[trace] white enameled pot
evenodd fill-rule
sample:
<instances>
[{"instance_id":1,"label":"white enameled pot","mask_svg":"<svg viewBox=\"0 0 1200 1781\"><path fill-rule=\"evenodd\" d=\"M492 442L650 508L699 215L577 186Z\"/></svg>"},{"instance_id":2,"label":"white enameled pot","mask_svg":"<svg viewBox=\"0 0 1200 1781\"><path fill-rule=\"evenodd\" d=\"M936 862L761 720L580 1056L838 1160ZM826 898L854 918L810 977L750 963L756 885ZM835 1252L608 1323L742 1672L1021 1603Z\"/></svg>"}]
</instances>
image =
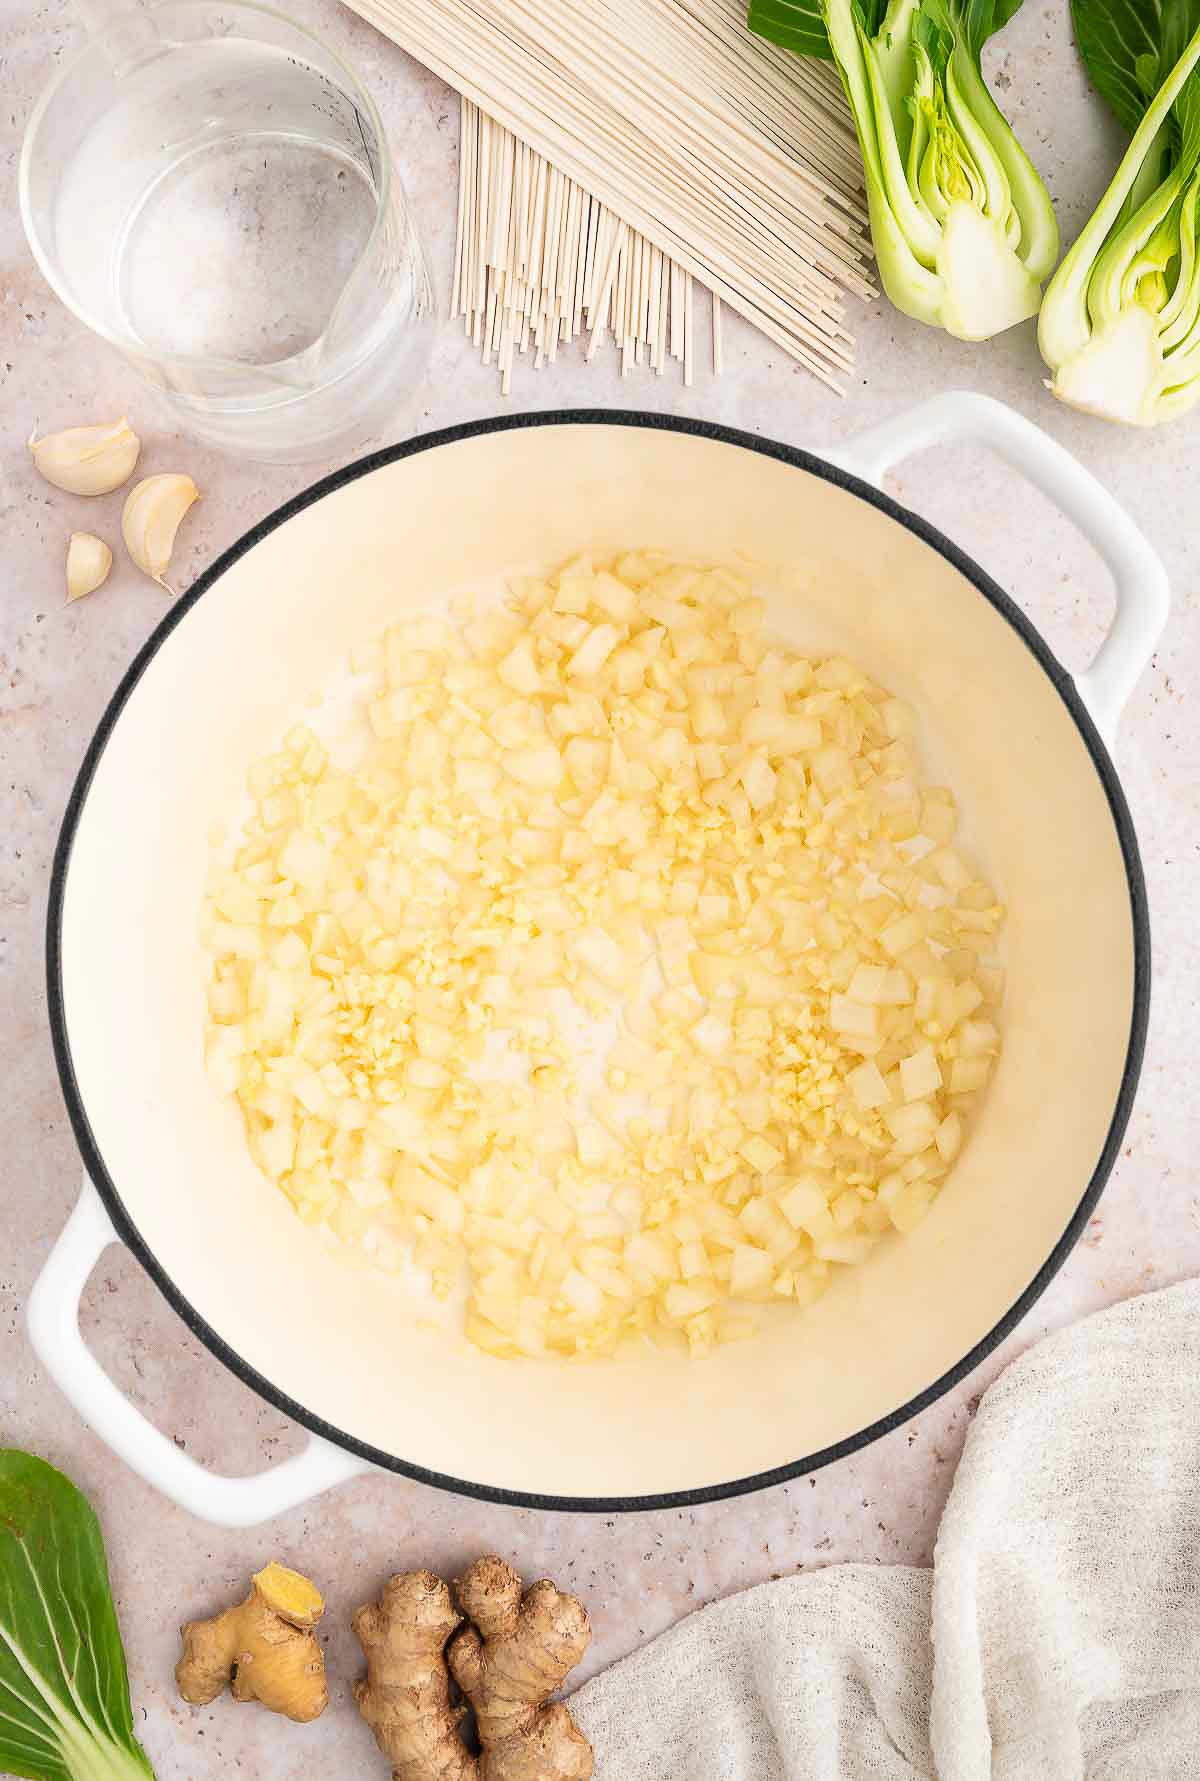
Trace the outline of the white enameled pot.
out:
<instances>
[{"instance_id":1,"label":"white enameled pot","mask_svg":"<svg viewBox=\"0 0 1200 1781\"><path fill-rule=\"evenodd\" d=\"M198 1515L231 1525L260 1521L371 1465L489 1498L552 1508L643 1509L715 1498L788 1478L866 1443L942 1393L1003 1336L1052 1277L1086 1221L1116 1154L1133 1096L1147 1016L1149 954L1144 892L1132 826L1105 742L1166 618L1166 578L1152 549L1089 474L1035 427L996 403L954 392L818 457L697 422L606 412L517 416L414 440L334 475L254 529L177 602L126 675L90 747L67 811L54 872L48 943L50 1008L63 1087L88 1174L81 1199L30 1298L30 1333L42 1362L90 1424L135 1470ZM1006 1048L971 1141L928 1219L904 1241L887 1241L808 1313L696 1364L668 1355L586 1366L502 1362L419 1325L390 1282L351 1269L312 1236L250 1163L235 1107L216 1100L201 1063L206 962L196 934L211 829L239 808L246 763L271 746L354 640L377 633L403 607L469 586L498 587L507 568L637 545L708 559L751 558L777 627L803 646L841 648L921 711L933 763L944 763L972 825L972 839L1009 907ZM948 542L878 491L886 469L913 450L959 438L989 445L1051 496L1096 544L1114 574L1116 618L1091 668L1073 681L1006 595ZM152 1427L101 1371L78 1334L78 1298L99 1255L113 1241L127 1242L192 1330L244 1380L311 1431L302 1454L247 1480L210 1475Z\"/></svg>"}]
</instances>

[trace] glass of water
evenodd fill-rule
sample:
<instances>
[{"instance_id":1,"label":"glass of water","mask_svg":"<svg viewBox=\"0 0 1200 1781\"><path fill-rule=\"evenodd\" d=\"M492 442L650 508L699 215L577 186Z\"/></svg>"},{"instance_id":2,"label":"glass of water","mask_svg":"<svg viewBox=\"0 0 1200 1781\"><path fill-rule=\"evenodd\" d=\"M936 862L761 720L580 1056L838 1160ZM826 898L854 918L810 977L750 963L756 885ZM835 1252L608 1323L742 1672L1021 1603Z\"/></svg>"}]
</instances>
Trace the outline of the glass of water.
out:
<instances>
[{"instance_id":1,"label":"glass of water","mask_svg":"<svg viewBox=\"0 0 1200 1781\"><path fill-rule=\"evenodd\" d=\"M19 180L23 221L32 251L55 292L86 326L117 348L162 397L179 427L230 452L275 463L325 458L378 432L421 377L433 332L433 303L426 265L375 106L352 72L320 41L280 14L246 0L162 0L110 15L44 92L26 129Z\"/></svg>"}]
</instances>

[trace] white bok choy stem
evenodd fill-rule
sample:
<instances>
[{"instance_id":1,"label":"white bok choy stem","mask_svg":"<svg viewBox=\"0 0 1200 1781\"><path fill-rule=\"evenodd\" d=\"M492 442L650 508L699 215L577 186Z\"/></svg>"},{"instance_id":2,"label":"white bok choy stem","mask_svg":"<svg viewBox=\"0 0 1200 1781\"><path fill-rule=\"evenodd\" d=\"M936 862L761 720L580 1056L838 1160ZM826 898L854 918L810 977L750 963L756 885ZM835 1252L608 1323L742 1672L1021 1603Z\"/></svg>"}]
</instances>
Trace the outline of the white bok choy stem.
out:
<instances>
[{"instance_id":1,"label":"white bok choy stem","mask_svg":"<svg viewBox=\"0 0 1200 1781\"><path fill-rule=\"evenodd\" d=\"M1041 312L1038 345L1053 375L1047 385L1063 402L1110 420L1148 427L1176 417L1200 399L1200 32L1198 27L1160 85L1151 77L1140 121L1108 190L1051 281ZM1145 83L1149 72L1146 58L1139 59L1135 73ZM1087 9L1084 0L1076 0L1077 30ZM1090 41L1080 34L1087 58Z\"/></svg>"},{"instance_id":2,"label":"white bok choy stem","mask_svg":"<svg viewBox=\"0 0 1200 1781\"><path fill-rule=\"evenodd\" d=\"M785 46L813 54L821 26L845 88L862 148L872 235L882 282L891 301L906 314L964 339L983 340L1038 313L1042 284L1057 260L1060 236L1044 185L983 82L980 63L983 45L1017 10L1022 0L814 0L750 0L751 28Z\"/></svg>"}]
</instances>

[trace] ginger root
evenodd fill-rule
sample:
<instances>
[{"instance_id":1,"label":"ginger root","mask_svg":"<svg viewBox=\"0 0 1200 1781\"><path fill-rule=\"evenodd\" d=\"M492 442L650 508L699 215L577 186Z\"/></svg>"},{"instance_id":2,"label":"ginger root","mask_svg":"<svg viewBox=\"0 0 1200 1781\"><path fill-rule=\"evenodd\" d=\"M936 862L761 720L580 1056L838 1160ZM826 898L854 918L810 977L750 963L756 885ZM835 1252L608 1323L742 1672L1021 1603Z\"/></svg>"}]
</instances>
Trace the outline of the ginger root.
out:
<instances>
[{"instance_id":1,"label":"ginger root","mask_svg":"<svg viewBox=\"0 0 1200 1781\"><path fill-rule=\"evenodd\" d=\"M392 1761L394 1781L474 1781L478 1767L461 1740L445 1657L446 1640L463 1623L446 1584L432 1573L422 1570L393 1577L385 1586L379 1603L364 1605L353 1617L352 1626L367 1660L367 1678L354 1684L354 1696L383 1753Z\"/></svg>"},{"instance_id":2,"label":"ginger root","mask_svg":"<svg viewBox=\"0 0 1200 1781\"><path fill-rule=\"evenodd\" d=\"M324 1601L311 1581L274 1561L253 1576L250 1594L242 1603L209 1620L187 1622L181 1629L183 1650L175 1671L180 1696L191 1705L207 1705L229 1684L236 1701L257 1700L270 1710L302 1723L318 1718L328 1703L323 1654L313 1630L324 1612Z\"/></svg>"},{"instance_id":3,"label":"ginger root","mask_svg":"<svg viewBox=\"0 0 1200 1781\"><path fill-rule=\"evenodd\" d=\"M474 1709L481 1750L478 1781L589 1781L593 1771L592 1749L575 1725L566 1704L546 1702L585 1653L590 1637L590 1623L581 1602L543 1578L523 1593L519 1576L504 1560L494 1556L478 1559L455 1584L456 1601L472 1623L454 1637L447 1652L451 1673Z\"/></svg>"},{"instance_id":4,"label":"ginger root","mask_svg":"<svg viewBox=\"0 0 1200 1781\"><path fill-rule=\"evenodd\" d=\"M564 1704L547 1701L586 1651L591 1629L583 1604L544 1579L524 1593L519 1576L504 1560L493 1556L477 1560L451 1590L425 1570L396 1577L388 1583L378 1604L361 1609L353 1621L367 1660L367 1679L355 1685L355 1698L392 1766L393 1781L590 1781L594 1755ZM473 1710L480 1754L472 1755L464 1741L451 1683L456 1683Z\"/></svg>"}]
</instances>

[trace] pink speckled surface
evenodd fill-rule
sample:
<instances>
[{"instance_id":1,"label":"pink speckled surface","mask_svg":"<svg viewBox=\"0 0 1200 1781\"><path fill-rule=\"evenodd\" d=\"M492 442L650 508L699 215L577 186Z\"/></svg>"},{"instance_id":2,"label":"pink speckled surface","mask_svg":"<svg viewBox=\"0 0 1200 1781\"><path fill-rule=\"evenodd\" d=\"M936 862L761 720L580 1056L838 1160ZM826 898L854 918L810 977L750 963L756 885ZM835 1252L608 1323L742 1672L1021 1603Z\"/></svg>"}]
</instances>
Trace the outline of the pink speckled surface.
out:
<instances>
[{"instance_id":1,"label":"pink speckled surface","mask_svg":"<svg viewBox=\"0 0 1200 1781\"><path fill-rule=\"evenodd\" d=\"M618 403L704 415L802 444L835 440L933 389L963 384L998 395L1048 427L1115 491L1165 555L1176 605L1165 641L1130 705L1116 751L1141 838L1153 915L1156 971L1149 1054L1124 1154L1089 1232L1040 1303L998 1354L929 1412L854 1458L791 1485L706 1509L614 1520L525 1512L471 1503L379 1475L360 1480L261 1532L229 1534L198 1524L154 1495L104 1450L39 1374L21 1326L27 1292L74 1199L79 1168L52 1066L42 977L41 936L51 852L69 785L96 720L131 654L163 611L163 597L122 563L100 595L64 612L60 570L68 531L87 524L115 536L119 497L93 505L55 493L33 477L22 445L29 432L123 412L146 424L145 469L188 468L207 496L188 521L177 563L182 582L315 472L247 468L154 431L130 379L63 312L32 267L15 214L18 137L35 95L75 35L65 5L0 0L0 157L0 513L4 539L0 618L0 1207L0 1442L33 1448L67 1468L95 1499L106 1525L142 1733L161 1774L197 1781L243 1773L265 1781L336 1781L383 1772L347 1693L358 1664L346 1617L392 1569L422 1564L452 1569L491 1546L580 1589L597 1629L587 1671L621 1655L702 1602L784 1572L843 1559L925 1561L974 1400L1010 1356L1045 1332L1106 1302L1200 1271L1200 1102L1191 1077L1196 1032L1200 729L1189 697L1200 668L1195 456L1200 418L1148 437L1126 434L1057 410L1043 391L1030 327L976 350L924 332L881 305L862 315L860 365L848 401L838 402L738 325L727 323L725 378L699 373L695 389L637 373L622 385L607 360L586 370L569 356L553 373L520 369L510 407ZM298 1732L225 1701L195 1714L171 1698L176 1622L226 1600L269 1551L309 1567L327 1588L333 1707L317 1726ZM1016 595L1069 666L1083 666L1103 631L1110 596L1095 557L1052 509L985 454L938 452L903 468L895 493L944 528ZM296 1431L232 1379L185 1331L129 1257L110 1250L86 1296L86 1333L119 1382L189 1454L224 1469L251 1471L291 1448ZM1058 0L1029 0L992 63L1022 136L1046 174L1068 234L1103 187L1116 139L1084 92ZM440 85L330 0L295 0L293 11L325 32L358 67L379 99L445 298L453 233L457 101ZM454 328L442 326L429 375L391 436L501 410L497 385Z\"/></svg>"}]
</instances>

